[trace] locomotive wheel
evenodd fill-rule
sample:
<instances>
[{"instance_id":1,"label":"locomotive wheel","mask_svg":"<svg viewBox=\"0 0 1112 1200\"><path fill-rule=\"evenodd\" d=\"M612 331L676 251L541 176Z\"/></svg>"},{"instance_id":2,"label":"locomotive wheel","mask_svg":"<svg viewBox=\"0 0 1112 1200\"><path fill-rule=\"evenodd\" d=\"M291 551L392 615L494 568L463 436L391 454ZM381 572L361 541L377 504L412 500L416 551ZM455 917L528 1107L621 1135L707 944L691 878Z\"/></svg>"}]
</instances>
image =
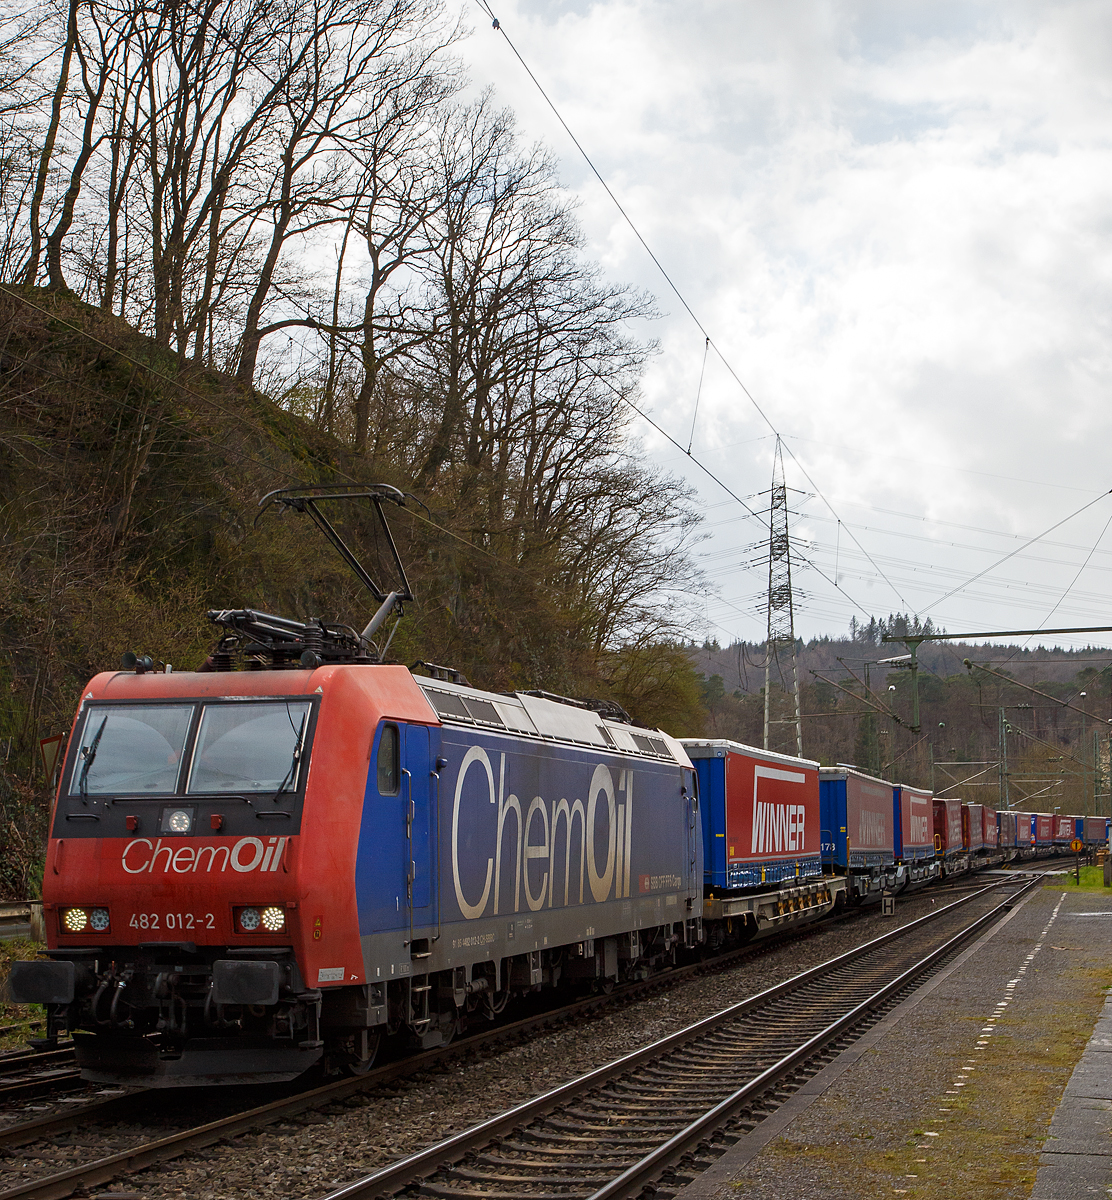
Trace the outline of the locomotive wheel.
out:
<instances>
[{"instance_id":1,"label":"locomotive wheel","mask_svg":"<svg viewBox=\"0 0 1112 1200\"><path fill-rule=\"evenodd\" d=\"M356 1057L354 1051L344 1067L345 1072L353 1076L361 1076L367 1074L373 1067L381 1045L382 1035L377 1031L368 1035L366 1039L367 1053L365 1057ZM356 1040L354 1037L350 1040L355 1044Z\"/></svg>"}]
</instances>

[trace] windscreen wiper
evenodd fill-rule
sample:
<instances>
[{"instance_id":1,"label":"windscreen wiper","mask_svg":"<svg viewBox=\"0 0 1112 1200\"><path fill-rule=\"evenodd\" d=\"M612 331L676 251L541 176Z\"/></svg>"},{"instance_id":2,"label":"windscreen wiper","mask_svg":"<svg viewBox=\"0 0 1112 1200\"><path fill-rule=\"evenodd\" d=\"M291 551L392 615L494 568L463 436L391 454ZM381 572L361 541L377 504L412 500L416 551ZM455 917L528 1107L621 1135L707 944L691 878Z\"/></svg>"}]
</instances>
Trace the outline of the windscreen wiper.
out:
<instances>
[{"instance_id":1,"label":"windscreen wiper","mask_svg":"<svg viewBox=\"0 0 1112 1200\"><path fill-rule=\"evenodd\" d=\"M109 717L106 713L94 737L89 745L82 749L83 763L79 780L79 791L81 795L83 804L88 805L87 779L89 771L96 756L100 741Z\"/></svg>"},{"instance_id":2,"label":"windscreen wiper","mask_svg":"<svg viewBox=\"0 0 1112 1200\"><path fill-rule=\"evenodd\" d=\"M272 803L277 803L280 796L286 792L292 782L297 770L303 750L303 740L308 713L305 711L296 733L296 738L290 765L276 792L271 797ZM279 815L278 813L262 812L256 811L256 816ZM290 815L283 812L281 815Z\"/></svg>"}]
</instances>

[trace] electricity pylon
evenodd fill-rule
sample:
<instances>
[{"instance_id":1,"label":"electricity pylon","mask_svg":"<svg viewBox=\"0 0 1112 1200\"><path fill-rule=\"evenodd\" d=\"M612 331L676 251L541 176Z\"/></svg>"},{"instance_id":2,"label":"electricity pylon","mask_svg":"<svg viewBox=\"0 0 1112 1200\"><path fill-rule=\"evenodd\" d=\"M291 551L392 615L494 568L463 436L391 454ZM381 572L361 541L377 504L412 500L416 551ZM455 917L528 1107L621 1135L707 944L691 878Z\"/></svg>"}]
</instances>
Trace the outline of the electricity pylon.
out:
<instances>
[{"instance_id":1,"label":"electricity pylon","mask_svg":"<svg viewBox=\"0 0 1112 1200\"><path fill-rule=\"evenodd\" d=\"M769 568L764 708L764 748L790 753L789 728L794 725L796 755L803 757L799 684L795 650L794 617L791 571L791 551L788 524L787 488L785 483L780 440L777 436L774 456L769 525ZM771 683L773 661L777 666L780 681L786 693L785 665L790 669L790 700L786 705L778 696L777 713L773 712Z\"/></svg>"}]
</instances>

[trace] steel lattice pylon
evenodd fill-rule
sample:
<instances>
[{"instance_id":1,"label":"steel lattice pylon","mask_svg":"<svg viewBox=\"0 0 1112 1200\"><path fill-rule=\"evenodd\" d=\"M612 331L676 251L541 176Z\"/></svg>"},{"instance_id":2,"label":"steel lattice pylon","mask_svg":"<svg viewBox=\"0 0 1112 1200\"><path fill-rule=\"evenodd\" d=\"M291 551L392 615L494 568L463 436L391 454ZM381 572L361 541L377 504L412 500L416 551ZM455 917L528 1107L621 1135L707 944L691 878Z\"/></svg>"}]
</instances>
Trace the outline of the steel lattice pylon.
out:
<instances>
[{"instance_id":1,"label":"steel lattice pylon","mask_svg":"<svg viewBox=\"0 0 1112 1200\"><path fill-rule=\"evenodd\" d=\"M787 737L769 737L775 732L787 733L786 727L795 726L795 753L801 758L803 753L799 685L795 649L794 620L787 494L783 467L781 443L777 436L774 457L769 520L769 569L764 707L764 748L792 753ZM786 686L785 665L790 665L790 702L786 696L773 705L771 686L774 661L782 684Z\"/></svg>"}]
</instances>

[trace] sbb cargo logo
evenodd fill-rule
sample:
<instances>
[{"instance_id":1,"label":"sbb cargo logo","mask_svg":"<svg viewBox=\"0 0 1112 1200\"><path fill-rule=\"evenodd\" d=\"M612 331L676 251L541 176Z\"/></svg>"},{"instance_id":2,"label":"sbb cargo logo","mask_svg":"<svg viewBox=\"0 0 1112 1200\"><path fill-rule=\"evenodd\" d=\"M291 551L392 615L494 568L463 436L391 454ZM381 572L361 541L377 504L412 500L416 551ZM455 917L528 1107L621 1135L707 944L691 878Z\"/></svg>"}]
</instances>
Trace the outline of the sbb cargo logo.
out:
<instances>
[{"instance_id":1,"label":"sbb cargo logo","mask_svg":"<svg viewBox=\"0 0 1112 1200\"><path fill-rule=\"evenodd\" d=\"M152 842L149 838L132 839L124 849L121 861L125 872L132 875L142 873L224 873L229 870L240 873L277 871L290 836L261 838L251 836L241 838L234 843L184 844L180 838L165 842L160 838Z\"/></svg>"}]
</instances>

